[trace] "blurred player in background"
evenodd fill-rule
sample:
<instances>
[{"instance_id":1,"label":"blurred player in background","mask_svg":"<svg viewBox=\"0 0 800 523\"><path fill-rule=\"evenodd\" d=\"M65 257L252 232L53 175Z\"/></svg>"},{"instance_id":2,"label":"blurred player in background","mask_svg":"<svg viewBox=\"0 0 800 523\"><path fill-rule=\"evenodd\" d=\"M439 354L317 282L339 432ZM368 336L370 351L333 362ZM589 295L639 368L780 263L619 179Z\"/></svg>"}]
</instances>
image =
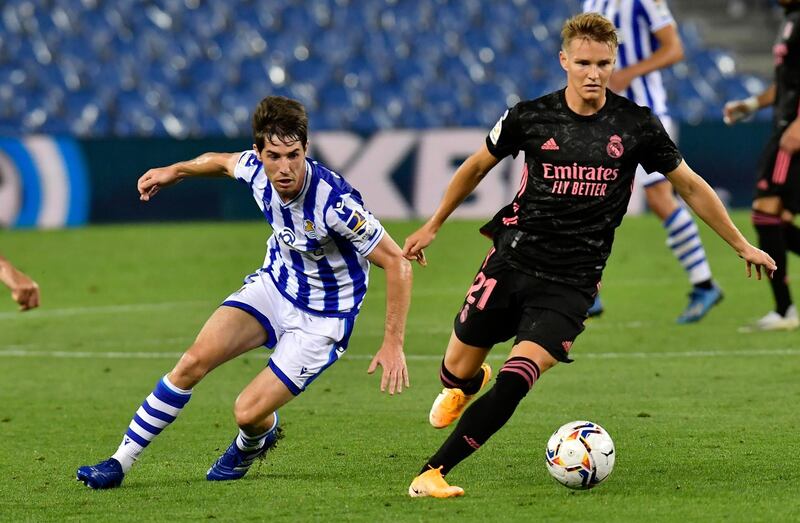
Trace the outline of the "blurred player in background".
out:
<instances>
[{"instance_id":1,"label":"blurred player in background","mask_svg":"<svg viewBox=\"0 0 800 523\"><path fill-rule=\"evenodd\" d=\"M231 177L248 186L272 229L263 266L245 278L243 287L229 296L207 321L197 338L170 372L162 378L135 414L117 451L106 462L78 468L77 478L91 488L119 487L126 473L153 439L174 421L191 397L193 387L216 367L262 344L274 350L266 368L249 383L236 400L234 414L240 431L228 449L207 471L207 480L234 480L243 477L254 460L274 445L278 437L278 409L298 395L345 352L367 288L370 263L385 269L387 284L385 332L383 342L368 368L369 374L382 365L381 390L394 394L410 384L403 349L406 317L410 301L412 270L401 250L378 221L364 207L360 194L338 175L306 156L308 123L305 109L299 102L281 97L267 97L259 103L253 118L254 150L231 154L208 153L190 161L148 171L137 181L141 200L148 201L161 189L193 176Z\"/></svg>"},{"instance_id":2,"label":"blurred player in background","mask_svg":"<svg viewBox=\"0 0 800 523\"><path fill-rule=\"evenodd\" d=\"M724 121L731 125L761 108L772 105L774 109L774 131L761 157L755 195L752 207L752 221L757 232L760 247L776 260L779 267L770 282L776 308L743 330L791 330L800 326L797 309L790 295L787 266L787 249L800 255L800 229L793 222L795 216L800 210L800 142L800 119L797 114L800 109L800 2L791 0L780 0L785 12L773 50L775 65L775 82L759 96L727 103L724 108Z\"/></svg>"},{"instance_id":3,"label":"blurred player in background","mask_svg":"<svg viewBox=\"0 0 800 523\"><path fill-rule=\"evenodd\" d=\"M38 284L23 272L18 270L11 262L0 254L0 280L11 292L11 298L19 304L20 310L24 311L38 307L40 303L40 293Z\"/></svg>"},{"instance_id":4,"label":"blurred player in background","mask_svg":"<svg viewBox=\"0 0 800 523\"><path fill-rule=\"evenodd\" d=\"M429 421L440 429L458 419L466 405L488 379L484 361L493 345L516 337L510 355L499 372L494 386L466 410L454 430L409 486L409 496L453 497L464 494L463 488L449 485L443 476L478 449L509 420L517 406L544 372L559 362L570 362L569 352L581 331L611 249L615 230L625 214L636 169L641 164L649 172L662 171L692 209L746 261L748 276L753 264L760 279L762 267L774 271L774 264L768 255L748 243L730 219L714 190L685 163L654 112L606 89L616 62L617 34L612 23L594 12L569 19L563 27L560 62L567 75L567 87L532 101L521 102L506 112L489 134L484 145L458 168L435 214L405 241L404 254L410 259L422 260L423 249L431 243L447 218L505 156L525 152L525 169L520 189L511 204L503 208L482 230L495 244L483 262L457 316L441 368L441 380L445 388L433 404Z\"/></svg>"},{"instance_id":5,"label":"blurred player in background","mask_svg":"<svg viewBox=\"0 0 800 523\"><path fill-rule=\"evenodd\" d=\"M584 0L583 11L600 13L615 24L620 40L617 56L617 67L609 81L609 88L642 106L649 107L658 118L673 140L677 140L678 127L669 115L664 85L659 70L670 66L684 58L683 48L677 26L665 0ZM667 244L686 272L693 287L689 295L689 304L677 320L680 324L700 321L722 298L722 292L712 279L712 274L697 226L690 212L675 198L672 187L661 172L648 174L639 166L635 178L643 187L649 208L660 218L667 233ZM598 295L589 312L590 316L600 315L603 309Z\"/></svg>"}]
</instances>

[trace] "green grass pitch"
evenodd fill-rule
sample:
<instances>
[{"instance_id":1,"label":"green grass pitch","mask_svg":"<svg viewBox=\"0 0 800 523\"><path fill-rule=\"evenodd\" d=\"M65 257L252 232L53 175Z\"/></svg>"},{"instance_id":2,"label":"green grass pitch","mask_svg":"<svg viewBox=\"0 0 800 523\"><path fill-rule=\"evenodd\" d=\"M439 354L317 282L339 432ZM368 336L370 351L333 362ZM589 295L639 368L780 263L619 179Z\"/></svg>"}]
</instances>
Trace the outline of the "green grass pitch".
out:
<instances>
[{"instance_id":1,"label":"green grass pitch","mask_svg":"<svg viewBox=\"0 0 800 523\"><path fill-rule=\"evenodd\" d=\"M415 287L405 346L413 387L397 397L379 394L377 376L366 375L367 364L382 339L384 280L381 270L372 270L372 283L347 354L282 412L286 438L240 482L206 483L204 473L236 433L231 408L237 393L262 368L268 353L259 349L216 370L201 384L180 419L152 443L119 490L94 492L75 482L75 467L104 459L116 448L134 410L187 346L212 310L262 259L267 226L255 223L112 226L48 232L0 231L0 250L41 283L43 306L38 310L20 315L4 290L0 298L0 521L66 521L262 520L277 521L474 521L480 519L518 521L788 521L800 514L800 347L796 333L739 334L736 328L768 311L771 304L767 283L744 278L744 264L705 227L702 232L715 274L725 292L725 299L700 325L675 325L689 290L684 275L664 246L664 235L654 217L628 218L620 230L604 281L605 316L591 323L572 349L575 364L561 365L544 375L504 429L448 477L466 490L466 497L453 500L409 499L405 493L410 480L448 434L427 425L428 408L439 390L438 367L453 317L488 247L474 222L450 222L428 252L429 268L415 268ZM617 468L607 482L590 492L573 492L555 483L547 474L542 454L548 437L561 423L584 418L603 424L617 443ZM387 223L399 244L417 224ZM489 359L497 367L508 352L509 345L496 347ZM736 214L738 224L752 238L746 213ZM796 257L789 273L799 276Z\"/></svg>"}]
</instances>

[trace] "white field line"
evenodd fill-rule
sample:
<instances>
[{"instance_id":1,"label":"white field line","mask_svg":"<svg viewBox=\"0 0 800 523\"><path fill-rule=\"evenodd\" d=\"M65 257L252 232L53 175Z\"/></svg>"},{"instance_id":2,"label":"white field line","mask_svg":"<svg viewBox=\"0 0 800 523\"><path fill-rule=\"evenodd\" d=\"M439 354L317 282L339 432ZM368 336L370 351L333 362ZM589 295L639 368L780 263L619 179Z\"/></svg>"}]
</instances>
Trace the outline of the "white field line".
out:
<instances>
[{"instance_id":1,"label":"white field line","mask_svg":"<svg viewBox=\"0 0 800 523\"><path fill-rule=\"evenodd\" d=\"M124 313L143 313L193 307L206 307L211 310L224 300L225 296L220 296L219 300L203 300L124 304L58 308L54 309L42 308L22 313L17 311L0 312L0 321L22 321L39 319L87 315L119 314ZM453 298L454 307L458 307L461 299L469 289L469 283L466 279L463 286L440 289L414 289L412 298L434 297ZM615 282L615 286L671 286L677 284L675 279L664 279L642 280L631 279L619 282ZM368 292L367 299L381 298L385 296L385 290L372 289Z\"/></svg>"},{"instance_id":2,"label":"white field line","mask_svg":"<svg viewBox=\"0 0 800 523\"><path fill-rule=\"evenodd\" d=\"M714 350L716 349L690 351L616 352L589 352L576 355L577 359L645 359L656 358L665 359L769 356L800 356L800 349L788 348L774 348L776 349ZM35 345L9 345L0 347L0 357L75 359L165 359L176 360L181 356L182 352L98 351L31 350L26 347L35 347ZM418 361L440 361L442 356L438 355L406 354L407 360ZM255 350L242 356L246 358L265 359L269 353L261 350ZM347 354L344 358L356 360L368 360L372 359L372 354ZM487 359L501 361L507 357L505 353L493 353Z\"/></svg>"},{"instance_id":3,"label":"white field line","mask_svg":"<svg viewBox=\"0 0 800 523\"><path fill-rule=\"evenodd\" d=\"M39 319L81 316L126 314L135 313L161 312L169 310L204 307L210 312L215 309L218 303L198 300L199 301L178 301L172 302L93 306L52 309L40 309L24 312L0 312L0 322L31 321ZM634 329L645 328L655 325L651 322L633 321L614 322L605 320L601 322L594 322L586 327L593 329L611 329L615 328ZM438 326L420 326L412 330L416 334L434 335L439 334L450 334L452 327L449 319ZM384 331L370 329L366 331L359 329L359 333L369 336L381 336ZM440 293L428 292L428 296L439 295Z\"/></svg>"},{"instance_id":4,"label":"white field line","mask_svg":"<svg viewBox=\"0 0 800 523\"><path fill-rule=\"evenodd\" d=\"M84 315L103 314L113 314L158 311L200 306L215 307L216 303L207 301L178 301L174 302L148 303L133 304L78 307L50 309L45 308L23 312L6 312L0 313L0 321L16 321L33 320L43 318L63 317Z\"/></svg>"}]
</instances>

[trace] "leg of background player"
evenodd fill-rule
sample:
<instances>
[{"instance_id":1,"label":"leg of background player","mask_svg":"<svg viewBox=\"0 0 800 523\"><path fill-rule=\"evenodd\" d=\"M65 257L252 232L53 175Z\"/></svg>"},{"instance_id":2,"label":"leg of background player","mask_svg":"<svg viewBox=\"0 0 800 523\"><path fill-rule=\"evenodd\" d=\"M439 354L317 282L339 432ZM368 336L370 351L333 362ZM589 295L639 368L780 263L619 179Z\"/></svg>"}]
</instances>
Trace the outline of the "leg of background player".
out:
<instances>
[{"instance_id":1,"label":"leg of background player","mask_svg":"<svg viewBox=\"0 0 800 523\"><path fill-rule=\"evenodd\" d=\"M697 226L691 213L682 206L674 196L672 186L664 181L645 186L645 193L649 207L661 220L668 234L667 243L673 254L685 270L693 287L688 306L678 318L678 323L690 323L698 321L704 317L712 307L721 300L722 294L719 288L713 283L711 271Z\"/></svg>"}]
</instances>

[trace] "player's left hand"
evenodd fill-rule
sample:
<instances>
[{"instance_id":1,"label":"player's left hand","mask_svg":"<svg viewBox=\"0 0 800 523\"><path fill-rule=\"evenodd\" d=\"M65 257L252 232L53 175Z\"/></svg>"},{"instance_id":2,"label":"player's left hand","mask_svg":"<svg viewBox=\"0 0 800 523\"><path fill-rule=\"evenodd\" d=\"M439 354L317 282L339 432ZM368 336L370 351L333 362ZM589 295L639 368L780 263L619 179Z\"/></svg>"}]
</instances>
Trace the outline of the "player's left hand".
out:
<instances>
[{"instance_id":1,"label":"player's left hand","mask_svg":"<svg viewBox=\"0 0 800 523\"><path fill-rule=\"evenodd\" d=\"M792 155L800 151L800 118L793 121L787 128L782 135L780 141L780 148L789 154Z\"/></svg>"},{"instance_id":2,"label":"player's left hand","mask_svg":"<svg viewBox=\"0 0 800 523\"><path fill-rule=\"evenodd\" d=\"M622 69L613 71L608 83L608 88L615 93L620 94L626 90L630 85L634 78L635 77L628 72L628 69Z\"/></svg>"},{"instance_id":3,"label":"player's left hand","mask_svg":"<svg viewBox=\"0 0 800 523\"><path fill-rule=\"evenodd\" d=\"M757 280L761 280L761 269L764 268L766 275L772 279L772 275L777 268L775 261L765 252L753 246L748 244L746 248L742 251L738 255L746 261L746 274L749 279L752 274L752 268L755 267L756 275Z\"/></svg>"},{"instance_id":4,"label":"player's left hand","mask_svg":"<svg viewBox=\"0 0 800 523\"><path fill-rule=\"evenodd\" d=\"M367 370L368 374L373 374L379 364L383 369L380 388L381 392L385 392L388 388L389 395L394 395L395 392L400 393L403 391L403 387L410 387L409 376L404 353L401 346L393 346L385 342L373 358Z\"/></svg>"}]
</instances>

